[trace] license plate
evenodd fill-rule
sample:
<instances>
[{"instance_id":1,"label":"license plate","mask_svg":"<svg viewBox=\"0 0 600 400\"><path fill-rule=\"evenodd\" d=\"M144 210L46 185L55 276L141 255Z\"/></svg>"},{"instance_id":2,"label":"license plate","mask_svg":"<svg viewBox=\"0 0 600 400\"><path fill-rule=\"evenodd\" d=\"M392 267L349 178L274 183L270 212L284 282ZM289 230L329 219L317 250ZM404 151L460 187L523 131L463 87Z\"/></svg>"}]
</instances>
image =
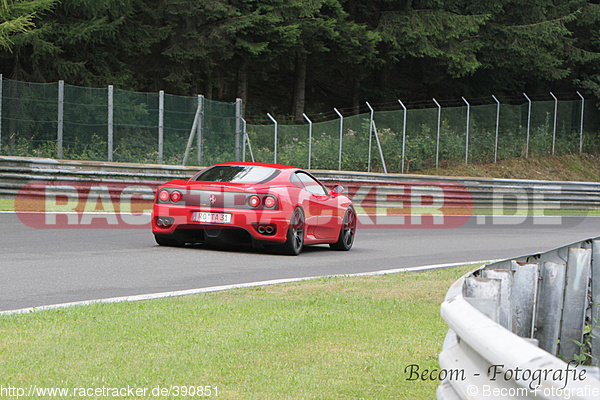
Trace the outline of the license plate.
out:
<instances>
[{"instance_id":1,"label":"license plate","mask_svg":"<svg viewBox=\"0 0 600 400\"><path fill-rule=\"evenodd\" d=\"M231 218L232 214L224 213L200 212L193 212L192 217L192 221L202 223L210 223L231 224Z\"/></svg>"}]
</instances>

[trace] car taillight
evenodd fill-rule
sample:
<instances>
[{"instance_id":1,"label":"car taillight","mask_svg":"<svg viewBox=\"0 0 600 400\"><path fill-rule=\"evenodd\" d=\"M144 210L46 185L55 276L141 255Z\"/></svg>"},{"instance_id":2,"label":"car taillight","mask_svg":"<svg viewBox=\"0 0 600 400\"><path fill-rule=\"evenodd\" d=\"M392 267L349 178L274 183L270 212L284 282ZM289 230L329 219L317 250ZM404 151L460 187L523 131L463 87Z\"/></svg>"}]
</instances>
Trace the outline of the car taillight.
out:
<instances>
[{"instance_id":1,"label":"car taillight","mask_svg":"<svg viewBox=\"0 0 600 400\"><path fill-rule=\"evenodd\" d=\"M168 200L170 196L168 191L166 190L161 190L159 193L159 199L162 201L168 201Z\"/></svg>"},{"instance_id":2,"label":"car taillight","mask_svg":"<svg viewBox=\"0 0 600 400\"><path fill-rule=\"evenodd\" d=\"M173 202L177 202L180 201L182 196L180 192L178 191L173 191L170 197Z\"/></svg>"},{"instance_id":3,"label":"car taillight","mask_svg":"<svg viewBox=\"0 0 600 400\"><path fill-rule=\"evenodd\" d=\"M268 196L264 198L264 203L265 207L270 208L274 207L276 203L276 199L275 198L271 196Z\"/></svg>"},{"instance_id":4,"label":"car taillight","mask_svg":"<svg viewBox=\"0 0 600 400\"><path fill-rule=\"evenodd\" d=\"M249 198L248 203L253 207L257 207L259 206L261 201L259 197L255 195L254 195Z\"/></svg>"}]
</instances>

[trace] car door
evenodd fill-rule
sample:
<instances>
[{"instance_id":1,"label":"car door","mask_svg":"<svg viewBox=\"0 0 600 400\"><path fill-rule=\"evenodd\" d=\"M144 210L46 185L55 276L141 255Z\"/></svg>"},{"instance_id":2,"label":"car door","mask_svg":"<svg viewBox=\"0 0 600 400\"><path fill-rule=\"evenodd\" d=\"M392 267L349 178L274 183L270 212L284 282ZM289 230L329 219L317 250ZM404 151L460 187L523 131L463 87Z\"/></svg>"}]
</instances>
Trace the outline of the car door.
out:
<instances>
[{"instance_id":1,"label":"car door","mask_svg":"<svg viewBox=\"0 0 600 400\"><path fill-rule=\"evenodd\" d=\"M309 200L310 213L313 218L314 227L313 232L316 239L327 239L336 238L339 233L340 222L338 202L336 198L330 196L325 187L316 179L307 173L300 171L295 173L304 186L305 190L310 193L310 202Z\"/></svg>"},{"instance_id":2,"label":"car door","mask_svg":"<svg viewBox=\"0 0 600 400\"><path fill-rule=\"evenodd\" d=\"M296 172L291 175L290 179L291 183L300 188L300 191L298 201L302 207L304 212L306 233L308 238L315 238L315 229L318 225L318 216L320 209L317 199L314 194L308 191L304 183L303 178L300 172Z\"/></svg>"}]
</instances>

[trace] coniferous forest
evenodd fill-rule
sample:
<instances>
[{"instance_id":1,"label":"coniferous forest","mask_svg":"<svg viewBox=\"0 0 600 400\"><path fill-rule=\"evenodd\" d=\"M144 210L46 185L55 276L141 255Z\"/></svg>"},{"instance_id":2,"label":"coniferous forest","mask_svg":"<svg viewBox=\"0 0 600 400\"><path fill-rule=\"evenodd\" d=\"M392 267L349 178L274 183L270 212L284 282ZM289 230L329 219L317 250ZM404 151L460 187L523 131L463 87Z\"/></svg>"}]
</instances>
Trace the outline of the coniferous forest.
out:
<instances>
[{"instance_id":1,"label":"coniferous forest","mask_svg":"<svg viewBox=\"0 0 600 400\"><path fill-rule=\"evenodd\" d=\"M416 104L433 99L489 98L491 94L509 99L525 92L532 96L580 91L596 98L600 94L600 2L580 0L234 0L0 0L0 72L7 78L30 82L54 82L62 80L71 85L105 87L110 84L125 90L152 92L160 90L186 96L202 94L208 99L227 101L242 97L248 116L269 112L301 120L302 114L329 111L334 107L357 110L366 101L383 104L403 98Z\"/></svg>"}]
</instances>

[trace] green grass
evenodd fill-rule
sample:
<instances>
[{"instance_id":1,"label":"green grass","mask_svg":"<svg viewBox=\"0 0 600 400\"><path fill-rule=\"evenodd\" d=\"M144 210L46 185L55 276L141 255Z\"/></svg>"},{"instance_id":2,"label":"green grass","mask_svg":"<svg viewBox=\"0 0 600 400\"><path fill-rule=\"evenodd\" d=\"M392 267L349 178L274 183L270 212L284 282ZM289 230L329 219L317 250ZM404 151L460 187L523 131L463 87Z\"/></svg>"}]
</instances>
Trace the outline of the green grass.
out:
<instances>
[{"instance_id":1,"label":"green grass","mask_svg":"<svg viewBox=\"0 0 600 400\"><path fill-rule=\"evenodd\" d=\"M485 209L473 209L471 214L476 215L491 216L493 215L498 216L572 216L600 216L600 209L579 210L575 209L524 209L517 210L515 209Z\"/></svg>"},{"instance_id":2,"label":"green grass","mask_svg":"<svg viewBox=\"0 0 600 400\"><path fill-rule=\"evenodd\" d=\"M434 399L438 381L408 381L403 369L415 363L422 369L439 368L437 358L448 328L439 315L439 307L450 285L466 272L476 268L472 265L452 269L371 277L336 277L294 283L151 301L73 307L0 317L0 385L17 387L116 388L131 387L151 389L173 385L217 387L219 399Z\"/></svg>"},{"instance_id":3,"label":"green grass","mask_svg":"<svg viewBox=\"0 0 600 400\"><path fill-rule=\"evenodd\" d=\"M475 209L457 210L456 214L466 214L490 216L492 215L539 216L547 215L548 216L600 216L600 209L581 210L561 209L552 209L520 210L507 209L507 210L487 208ZM26 209L29 211L47 211L51 212L60 211L64 211L59 207L51 207L47 210L44 210L45 206L41 203L33 203ZM8 199L0 199L0 211L15 211L15 204L14 200ZM438 213L440 209L434 209L423 207L421 208L416 208L412 210L413 214L419 214L426 215ZM144 209L139 210L149 212L151 208L151 204ZM104 211L101 208L96 211ZM392 208L389 212L395 212Z\"/></svg>"},{"instance_id":4,"label":"green grass","mask_svg":"<svg viewBox=\"0 0 600 400\"><path fill-rule=\"evenodd\" d=\"M14 200L12 199L0 199L0 211L15 211L14 208Z\"/></svg>"}]
</instances>

